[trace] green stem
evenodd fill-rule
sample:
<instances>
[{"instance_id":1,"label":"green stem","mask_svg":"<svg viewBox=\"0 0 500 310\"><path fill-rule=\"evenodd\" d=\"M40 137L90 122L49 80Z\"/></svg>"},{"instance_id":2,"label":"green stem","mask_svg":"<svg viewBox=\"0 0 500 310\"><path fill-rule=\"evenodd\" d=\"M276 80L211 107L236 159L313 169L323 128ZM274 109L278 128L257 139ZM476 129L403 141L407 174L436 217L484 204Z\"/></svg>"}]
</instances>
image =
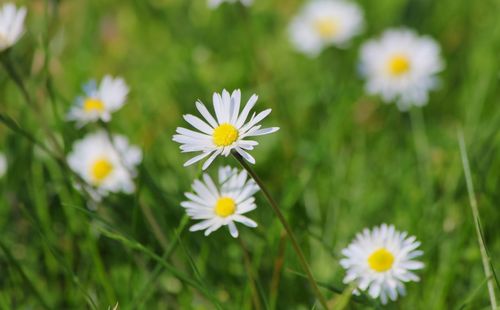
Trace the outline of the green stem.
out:
<instances>
[{"instance_id":1,"label":"green stem","mask_svg":"<svg viewBox=\"0 0 500 310\"><path fill-rule=\"evenodd\" d=\"M318 286L314 278L303 253L297 241L289 224L281 211L262 181L258 176L243 158L238 154L233 152L232 154L241 165L251 176L258 185L262 191L264 195L270 204L274 212L282 224L286 231L291 241L293 249L296 253L300 263L302 267L306 274L315 294L319 301L325 309L329 309L328 308L326 300L320 291Z\"/></svg>"},{"instance_id":2,"label":"green stem","mask_svg":"<svg viewBox=\"0 0 500 310\"><path fill-rule=\"evenodd\" d=\"M463 167L466 183L468 193L474 221L475 228L479 245L484 270L487 281L488 292L492 309L497 309L493 278L494 275L491 266L491 260L488 254L484 239L482 227L478 209L477 201L475 196L472 179L463 132L460 130L457 135Z\"/></svg>"},{"instance_id":3,"label":"green stem","mask_svg":"<svg viewBox=\"0 0 500 310\"><path fill-rule=\"evenodd\" d=\"M413 133L417 159L419 164L421 181L422 185L426 192L427 204L431 207L433 203L434 199L433 184L431 168L429 164L429 153L430 149L426 131L424 117L421 108L416 107L409 110L412 131ZM435 210L435 208L429 208L426 210Z\"/></svg>"},{"instance_id":4,"label":"green stem","mask_svg":"<svg viewBox=\"0 0 500 310\"><path fill-rule=\"evenodd\" d=\"M135 296L131 303L131 309L136 309L141 307L144 302L148 299L147 294L152 294L152 290L149 289L152 283L157 279L164 269L164 268L159 262L153 271L152 274L147 282L142 288L138 290L139 293ZM168 261L175 250L179 244L180 236L184 230L188 223L189 219L188 215L184 215L174 233L175 236L172 242L162 256L162 260Z\"/></svg>"},{"instance_id":5,"label":"green stem","mask_svg":"<svg viewBox=\"0 0 500 310\"><path fill-rule=\"evenodd\" d=\"M249 281L249 283L251 290L252 300L254 304L256 310L261 310L262 306L260 302L259 297L258 291L255 282L255 276L252 269L252 264L245 245L242 239L238 238L239 239L239 243L242 251L244 262Z\"/></svg>"},{"instance_id":6,"label":"green stem","mask_svg":"<svg viewBox=\"0 0 500 310\"><path fill-rule=\"evenodd\" d=\"M35 286L34 284L27 275L18 262L13 256L8 247L0 240L0 248L2 249L6 256L8 260L17 270L23 279L27 284L29 288L35 296L37 298L44 309L51 309L51 308L48 304Z\"/></svg>"}]
</instances>

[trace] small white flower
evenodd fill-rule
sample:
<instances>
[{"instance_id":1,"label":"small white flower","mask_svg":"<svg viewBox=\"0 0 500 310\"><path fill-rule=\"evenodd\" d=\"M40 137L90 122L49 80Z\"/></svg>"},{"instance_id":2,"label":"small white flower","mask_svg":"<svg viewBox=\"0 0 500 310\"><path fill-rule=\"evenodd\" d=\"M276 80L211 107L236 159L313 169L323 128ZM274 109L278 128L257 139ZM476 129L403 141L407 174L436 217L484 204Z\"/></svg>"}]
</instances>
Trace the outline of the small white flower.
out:
<instances>
[{"instance_id":1,"label":"small white flower","mask_svg":"<svg viewBox=\"0 0 500 310\"><path fill-rule=\"evenodd\" d=\"M381 38L377 40L370 40L361 47L361 71L366 79L366 91L371 94L380 94L385 102L395 101L401 111L408 110L412 105L419 106L425 105L428 100L428 93L437 86L438 79L435 75L442 70L444 66L440 56L440 48L437 42L428 36L420 36L410 29L392 29L384 32Z\"/></svg>"},{"instance_id":2,"label":"small white flower","mask_svg":"<svg viewBox=\"0 0 500 310\"><path fill-rule=\"evenodd\" d=\"M211 155L205 162L202 168L204 170L208 167L217 156L222 155L227 157L233 149L249 162L254 164L255 160L247 151L252 150L258 143L252 140L246 140L246 138L268 134L278 131L279 127L263 128L257 124L271 113L271 109L265 110L257 114L254 112L247 123L246 121L250 112L259 97L254 94L249 100L243 109L240 114L240 106L241 94L240 90L235 90L231 95L224 89L222 95L217 93L213 93L213 102L216 118L212 116L203 103L197 101L196 106L201 115L204 117L205 121L193 115L188 114L183 116L186 121L200 132L193 131L179 126L176 130L177 134L173 136L173 141L181 143L180 149L184 152L201 152L201 154L194 157L187 161L183 166L187 166L199 161Z\"/></svg>"},{"instance_id":3,"label":"small white flower","mask_svg":"<svg viewBox=\"0 0 500 310\"><path fill-rule=\"evenodd\" d=\"M128 141L125 137L118 135L113 136L113 143L110 142L107 134L103 131L99 131L88 135L81 140L74 143L72 152L68 156L68 163L71 169L75 171L88 184L95 190L90 191L91 195L95 198L106 195L110 192L120 192L131 193L135 191L135 186L132 178L136 176L136 166L142 161L142 152L138 147L130 145Z\"/></svg>"},{"instance_id":4,"label":"small white flower","mask_svg":"<svg viewBox=\"0 0 500 310\"><path fill-rule=\"evenodd\" d=\"M202 221L192 226L189 231L205 230L205 237L222 226L227 225L230 233L234 238L238 237L238 230L234 222L238 222L252 228L257 227L257 223L243 215L255 209L255 200L253 196L259 189L252 179L247 179L247 174L245 170L238 172L238 169L227 166L219 168L218 181L217 186L208 174L203 174L203 181L195 180L192 185L194 193L185 193L188 200L181 203L181 206L185 208L188 215L193 219Z\"/></svg>"},{"instance_id":5,"label":"small white flower","mask_svg":"<svg viewBox=\"0 0 500 310\"><path fill-rule=\"evenodd\" d=\"M358 233L355 240L346 248L341 251L345 257L339 263L348 271L344 279L344 283L356 282L358 289L364 291L368 290L368 294L373 298L379 298L383 304L386 304L389 298L393 301L397 299L398 295L405 295L405 289L404 282L415 281L419 281L419 277L411 271L414 270L423 269L424 263L414 260L418 256L424 255L422 251L416 249L421 245L414 236L408 237L406 232L400 232L396 231L393 225L382 224L380 227L376 227L371 231L365 228L362 233ZM354 294L359 294L359 291L355 290Z\"/></svg>"},{"instance_id":6,"label":"small white flower","mask_svg":"<svg viewBox=\"0 0 500 310\"><path fill-rule=\"evenodd\" d=\"M70 110L66 118L71 121L77 121L77 125L80 127L90 122L94 122L100 119L105 122L108 122L111 118L111 114L122 107L126 101L129 89L124 80L120 77L114 78L112 76L106 75L103 79L98 87L95 81L91 81L84 86L84 96L78 97L74 105Z\"/></svg>"},{"instance_id":7,"label":"small white flower","mask_svg":"<svg viewBox=\"0 0 500 310\"><path fill-rule=\"evenodd\" d=\"M7 170L8 166L7 159L5 155L5 154L0 152L0 178L4 176Z\"/></svg>"},{"instance_id":8,"label":"small white flower","mask_svg":"<svg viewBox=\"0 0 500 310\"><path fill-rule=\"evenodd\" d=\"M208 0L208 6L211 8L215 8L217 7L224 2L234 3L239 1L240 2L244 5L246 6L250 6L253 2L253 0Z\"/></svg>"},{"instance_id":9,"label":"small white flower","mask_svg":"<svg viewBox=\"0 0 500 310\"><path fill-rule=\"evenodd\" d=\"M296 49L310 56L317 56L325 47L330 46L345 47L351 39L356 35L360 33L363 27L363 15L362 11L358 5L352 2L337 0L313 0L305 5L301 11L292 21L289 26L289 32L290 38Z\"/></svg>"},{"instance_id":10,"label":"small white flower","mask_svg":"<svg viewBox=\"0 0 500 310\"><path fill-rule=\"evenodd\" d=\"M0 12L0 52L10 47L16 43L20 39L24 33L24 21L27 13L27 9L25 7L17 8L14 4L10 3L6 3L1 7Z\"/></svg>"}]
</instances>

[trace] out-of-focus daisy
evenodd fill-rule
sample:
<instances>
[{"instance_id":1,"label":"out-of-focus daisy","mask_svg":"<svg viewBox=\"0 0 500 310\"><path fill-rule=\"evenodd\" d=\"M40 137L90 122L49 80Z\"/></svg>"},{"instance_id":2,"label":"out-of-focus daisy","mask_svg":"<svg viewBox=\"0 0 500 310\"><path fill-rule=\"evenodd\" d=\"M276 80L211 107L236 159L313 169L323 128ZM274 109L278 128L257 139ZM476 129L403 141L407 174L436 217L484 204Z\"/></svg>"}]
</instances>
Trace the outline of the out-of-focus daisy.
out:
<instances>
[{"instance_id":1,"label":"out-of-focus daisy","mask_svg":"<svg viewBox=\"0 0 500 310\"><path fill-rule=\"evenodd\" d=\"M22 36L24 32L24 22L27 12L26 8L22 7L18 9L13 3L7 3L2 5L0 9L0 52L10 47L16 43Z\"/></svg>"},{"instance_id":2,"label":"out-of-focus daisy","mask_svg":"<svg viewBox=\"0 0 500 310\"><path fill-rule=\"evenodd\" d=\"M352 37L360 33L363 26L363 14L359 6L355 3L339 0L313 0L305 5L299 14L294 18L289 26L289 34L292 42L298 50L311 56L315 56L320 53L323 48L331 45L341 47L346 46Z\"/></svg>"},{"instance_id":3,"label":"out-of-focus daisy","mask_svg":"<svg viewBox=\"0 0 500 310\"><path fill-rule=\"evenodd\" d=\"M190 227L190 231L205 230L206 236L223 226L227 225L230 233L234 238L238 237L238 230L234 222L241 223L249 227L257 227L257 223L242 214L255 210L256 207L253 196L259 189L252 179L247 179L247 174L244 170L239 173L238 169L227 166L219 168L218 175L218 181L217 185L208 174L203 174L203 181L195 180L192 185L194 193L185 193L188 200L181 203L181 206L185 208L188 215L193 219L202 221Z\"/></svg>"},{"instance_id":4,"label":"out-of-focus daisy","mask_svg":"<svg viewBox=\"0 0 500 310\"><path fill-rule=\"evenodd\" d=\"M74 143L72 152L68 156L68 164L78 175L94 189L99 196L104 196L111 192L119 192L132 193L135 189L133 178L136 174L136 166L142 161L142 152L138 147L130 145L128 141L125 137L118 135L112 136L113 142L112 144L107 134L103 130L89 135Z\"/></svg>"},{"instance_id":5,"label":"out-of-focus daisy","mask_svg":"<svg viewBox=\"0 0 500 310\"><path fill-rule=\"evenodd\" d=\"M404 282L415 281L419 281L419 277L412 272L414 270L422 269L424 264L413 259L422 255L422 251L416 249L421 245L414 236L408 237L406 232L400 232L396 231L393 225L382 224L381 226L372 229L374 230L364 229L362 233L357 234L356 239L346 248L341 251L345 257L339 263L348 271L344 279L344 283L356 282L358 290L368 290L368 294L374 298L379 298L383 304L387 304L388 298L394 301L400 295L405 295L405 289ZM356 289L355 294L360 293Z\"/></svg>"},{"instance_id":6,"label":"out-of-focus daisy","mask_svg":"<svg viewBox=\"0 0 500 310\"><path fill-rule=\"evenodd\" d=\"M74 105L70 110L67 116L68 120L76 121L80 127L90 122L101 120L107 122L111 119L111 114L122 107L126 101L129 88L123 79L119 77L113 78L112 76L106 75L98 86L96 82L93 80L84 85L84 96L78 97Z\"/></svg>"},{"instance_id":7,"label":"out-of-focus daisy","mask_svg":"<svg viewBox=\"0 0 500 310\"><path fill-rule=\"evenodd\" d=\"M226 2L232 3L239 2L246 6L250 6L253 2L253 0L208 0L208 5L210 8L214 8L218 7L221 3Z\"/></svg>"},{"instance_id":8,"label":"out-of-focus daisy","mask_svg":"<svg viewBox=\"0 0 500 310\"><path fill-rule=\"evenodd\" d=\"M205 120L199 118L191 114L184 115L184 119L192 126L201 132L193 131L182 127L178 127L172 140L181 144L180 149L184 152L200 152L202 153L188 160L183 166L188 166L205 158L211 155L205 162L202 169L205 170L218 155L228 156L233 149L249 162L253 164L255 160L247 151L252 150L258 143L252 140L246 140L247 138L269 134L278 131L279 127L263 128L258 123L270 114L271 109L265 110L257 114L254 112L248 121L247 120L251 110L257 101L258 96L254 94L249 100L243 109L240 114L240 106L241 94L240 90L235 90L231 95L224 89L222 95L218 93L213 93L213 104L216 118L214 118L201 101L196 101L196 107Z\"/></svg>"},{"instance_id":9,"label":"out-of-focus daisy","mask_svg":"<svg viewBox=\"0 0 500 310\"><path fill-rule=\"evenodd\" d=\"M7 170L8 165L7 160L7 159L4 153L0 152L0 178L4 176Z\"/></svg>"},{"instance_id":10,"label":"out-of-focus daisy","mask_svg":"<svg viewBox=\"0 0 500 310\"><path fill-rule=\"evenodd\" d=\"M380 94L385 102L396 101L400 110L408 110L412 105L419 106L427 104L429 91L436 87L438 81L436 74L442 70L444 66L440 56L440 48L437 42L428 36L420 36L410 29L392 29L384 32L381 38L377 40L370 40L361 47L361 71L366 79L366 91L371 94Z\"/></svg>"}]
</instances>

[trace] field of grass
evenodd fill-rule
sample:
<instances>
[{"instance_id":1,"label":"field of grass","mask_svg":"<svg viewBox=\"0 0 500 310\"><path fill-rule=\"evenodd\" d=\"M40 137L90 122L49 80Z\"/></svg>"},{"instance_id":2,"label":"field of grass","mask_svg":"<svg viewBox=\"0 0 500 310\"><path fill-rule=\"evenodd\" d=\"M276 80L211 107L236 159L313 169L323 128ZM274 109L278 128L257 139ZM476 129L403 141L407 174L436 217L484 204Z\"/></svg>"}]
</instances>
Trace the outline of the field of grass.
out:
<instances>
[{"instance_id":1,"label":"field of grass","mask_svg":"<svg viewBox=\"0 0 500 310\"><path fill-rule=\"evenodd\" d=\"M27 6L26 33L3 60L15 68L30 98L29 104L7 70L0 70L0 138L8 163L7 173L0 181L0 309L107 309L119 304L118 309L303 309L320 308L286 234L262 193L255 194L258 207L250 216L260 224L255 230L239 225L240 237L234 240L224 227L206 238L202 232L188 232L193 223L180 205L193 180L201 176L201 164L185 168L181 165L189 158L172 139L176 126L187 126L181 115L194 113L197 98L210 106L213 91L241 89L244 102L254 93L260 95L256 110L274 109L263 125L281 127L279 132L259 139L260 145L252 152L257 161L254 169L268 187L291 226L322 291L332 307L346 301L343 268L339 265L340 253L362 229L388 222L422 241L424 269L417 272L422 280L407 285L407 296L385 306L390 309L487 309L491 307L459 146L459 137L463 134L485 242L494 268L500 274L500 83L500 4L499 0L469 1L445 0L358 0L365 13L366 28L347 49L327 48L315 59L295 52L287 37L287 25L305 1L293 0L256 0L252 7L226 3L214 10L208 9L205 0L28 0L15 2ZM101 127L94 123L79 129L64 117L87 79L100 79L106 74L123 76L131 90L127 104L114 114L108 130L124 135L144 151L137 179L135 195L111 194L94 209L89 209L86 197L74 187L76 180L60 160L71 151L73 142ZM367 94L357 69L360 44L394 26L407 26L438 40L446 66L438 90L432 93L427 106L404 112ZM348 301L347 309L377 308L380 304L363 298ZM208 171L213 175L221 164L239 165L233 157L218 158ZM495 279L491 279L498 298L500 291Z\"/></svg>"}]
</instances>

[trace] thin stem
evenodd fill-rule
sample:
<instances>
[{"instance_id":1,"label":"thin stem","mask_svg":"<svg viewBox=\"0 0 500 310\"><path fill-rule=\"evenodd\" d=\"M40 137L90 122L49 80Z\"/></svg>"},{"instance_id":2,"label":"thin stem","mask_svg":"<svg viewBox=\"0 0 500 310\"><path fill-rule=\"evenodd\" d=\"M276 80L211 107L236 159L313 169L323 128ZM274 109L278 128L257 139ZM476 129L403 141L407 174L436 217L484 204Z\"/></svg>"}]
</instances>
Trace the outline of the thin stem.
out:
<instances>
[{"instance_id":1,"label":"thin stem","mask_svg":"<svg viewBox=\"0 0 500 310\"><path fill-rule=\"evenodd\" d=\"M260 302L259 297L258 291L255 284L255 277L253 272L250 258L248 254L248 252L244 243L242 239L238 238L239 239L239 243L241 247L244 261L244 264L247 272L251 290L252 298L255 307L254 309L258 310L262 309L262 306Z\"/></svg>"},{"instance_id":2,"label":"thin stem","mask_svg":"<svg viewBox=\"0 0 500 310\"><path fill-rule=\"evenodd\" d=\"M484 239L482 227L478 209L477 201L475 196L472 179L463 132L460 129L457 134L463 167L469 199L470 205L474 219L474 223L479 245L484 270L487 281L488 292L489 294L491 306L493 310L497 309L493 278L493 273L491 267L491 261L487 251Z\"/></svg>"},{"instance_id":3,"label":"thin stem","mask_svg":"<svg viewBox=\"0 0 500 310\"><path fill-rule=\"evenodd\" d=\"M63 149L59 144L57 138L54 136L49 127L39 108L32 99L29 93L25 84L22 79L20 74L16 70L11 59L10 58L9 51L8 51L0 55L0 61L10 77L14 82L19 89L29 107L32 108L43 130L46 132L49 139L53 146L59 154L63 154Z\"/></svg>"},{"instance_id":4,"label":"thin stem","mask_svg":"<svg viewBox=\"0 0 500 310\"><path fill-rule=\"evenodd\" d=\"M328 309L326 300L323 295L322 295L309 267L304 255L296 239L290 226L278 206L265 186L262 181L258 176L243 158L238 154L233 152L232 154L241 165L251 176L258 185L264 194L264 195L270 204L273 210L285 229L287 234L291 240L292 246L297 255L298 259L304 270L316 296L324 308Z\"/></svg>"},{"instance_id":5,"label":"thin stem","mask_svg":"<svg viewBox=\"0 0 500 310\"><path fill-rule=\"evenodd\" d=\"M134 298L131 303L131 309L136 309L141 307L143 303L147 301L148 297L148 293L150 296L154 291L149 288L156 279L157 279L164 269L164 267L158 262L157 265L153 271L149 279L146 283L142 288L138 290L139 293ZM181 235L188 223L189 217L186 215L184 215L180 222L178 227L175 229L174 234L173 242L169 246L161 258L165 261L168 261L176 249L180 239Z\"/></svg>"},{"instance_id":6,"label":"thin stem","mask_svg":"<svg viewBox=\"0 0 500 310\"><path fill-rule=\"evenodd\" d=\"M420 167L421 181L423 188L425 188L427 198L429 206L431 206L434 200L433 183L431 169L429 163L429 149L430 151L425 125L424 116L421 108L415 107L417 108L413 108L409 111L410 116L411 126L413 134L416 152L418 162ZM429 210L435 210L435 208L430 208Z\"/></svg>"},{"instance_id":7,"label":"thin stem","mask_svg":"<svg viewBox=\"0 0 500 310\"><path fill-rule=\"evenodd\" d=\"M286 247L286 243L285 242L286 238L286 234L283 230L280 236L280 240L278 248L278 254L276 258L274 263L274 267L271 280L270 289L270 309L276 309L276 303L279 289L281 273L283 266Z\"/></svg>"},{"instance_id":8,"label":"thin stem","mask_svg":"<svg viewBox=\"0 0 500 310\"><path fill-rule=\"evenodd\" d=\"M167 250L167 245L168 243L161 228L161 226L156 219L154 214L150 207L143 203L139 200L139 205L142 212L147 222L148 222L155 237L160 244L163 250ZM128 171L129 175L133 175L132 171L129 168L123 161L123 159L119 151L116 147L114 141L111 131L108 125L104 121L99 121L99 125L103 128L112 147L119 156L119 159L123 167Z\"/></svg>"},{"instance_id":9,"label":"thin stem","mask_svg":"<svg viewBox=\"0 0 500 310\"><path fill-rule=\"evenodd\" d=\"M26 273L18 262L14 257L7 246L4 244L2 240L0 240L0 247L3 251L8 260L19 273L20 275L26 283L28 287L32 292L41 304L42 308L47 309L51 309L47 302L44 298L43 296L38 290L32 280L28 277Z\"/></svg>"}]
</instances>

